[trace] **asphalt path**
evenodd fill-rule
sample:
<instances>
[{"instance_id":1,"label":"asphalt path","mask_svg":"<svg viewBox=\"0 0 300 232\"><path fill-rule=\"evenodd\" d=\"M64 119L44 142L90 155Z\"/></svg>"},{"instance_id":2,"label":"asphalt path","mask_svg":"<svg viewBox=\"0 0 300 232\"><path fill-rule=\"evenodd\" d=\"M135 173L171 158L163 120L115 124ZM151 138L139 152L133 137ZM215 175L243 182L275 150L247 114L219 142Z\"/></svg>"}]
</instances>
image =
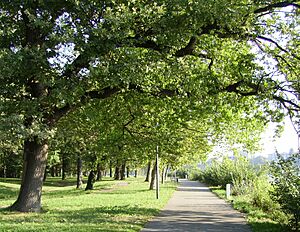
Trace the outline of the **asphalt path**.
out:
<instances>
[{"instance_id":1,"label":"asphalt path","mask_svg":"<svg viewBox=\"0 0 300 232\"><path fill-rule=\"evenodd\" d=\"M170 200L157 217L154 218L149 222L145 226L140 232L164 232L168 231L173 232L246 232L251 232L250 226L246 222L244 215L233 209L230 204L219 198L214 194L210 190L207 186L196 181L183 180L179 180L179 186Z\"/></svg>"}]
</instances>

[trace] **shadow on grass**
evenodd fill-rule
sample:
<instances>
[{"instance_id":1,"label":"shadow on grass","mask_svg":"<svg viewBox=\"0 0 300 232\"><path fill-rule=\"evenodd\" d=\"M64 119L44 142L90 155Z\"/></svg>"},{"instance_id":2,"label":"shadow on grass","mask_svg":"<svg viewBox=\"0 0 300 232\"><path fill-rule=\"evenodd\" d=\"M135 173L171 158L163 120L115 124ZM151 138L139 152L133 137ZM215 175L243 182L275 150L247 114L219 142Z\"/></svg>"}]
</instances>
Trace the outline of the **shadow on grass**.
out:
<instances>
[{"instance_id":1,"label":"shadow on grass","mask_svg":"<svg viewBox=\"0 0 300 232\"><path fill-rule=\"evenodd\" d=\"M82 188L77 189L75 184L73 188L63 188L69 186L63 186L65 187L58 186L58 189L54 189L53 191L50 187L50 189L43 189L43 196L49 198L65 198L70 197L79 196L87 194L103 194L107 193L111 194L115 191L117 191L116 185L114 185L114 183L110 181L100 181L102 182L97 182L94 189L93 190L85 191L85 184L83 184Z\"/></svg>"},{"instance_id":2,"label":"shadow on grass","mask_svg":"<svg viewBox=\"0 0 300 232\"><path fill-rule=\"evenodd\" d=\"M0 182L8 183L15 184L20 184L21 183L21 179L17 178L0 178Z\"/></svg>"},{"instance_id":3,"label":"shadow on grass","mask_svg":"<svg viewBox=\"0 0 300 232\"><path fill-rule=\"evenodd\" d=\"M0 182L0 199L5 199L16 198L18 194L19 190L19 188L10 187L3 185L2 186Z\"/></svg>"},{"instance_id":4,"label":"shadow on grass","mask_svg":"<svg viewBox=\"0 0 300 232\"><path fill-rule=\"evenodd\" d=\"M125 193L122 189L111 189L114 191L109 191L105 192L104 190L101 194L108 195L130 195L138 193L148 192L152 190L145 189L139 190L128 190L127 188Z\"/></svg>"},{"instance_id":5,"label":"shadow on grass","mask_svg":"<svg viewBox=\"0 0 300 232\"><path fill-rule=\"evenodd\" d=\"M55 187L61 187L76 186L77 182L75 178L71 178L63 180L62 181L61 177L48 177L45 182L44 180L43 186ZM102 182L110 182L115 181L112 179L104 179L100 181L98 181L95 183ZM87 181L87 178L84 178L84 183L88 182Z\"/></svg>"},{"instance_id":6,"label":"shadow on grass","mask_svg":"<svg viewBox=\"0 0 300 232\"><path fill-rule=\"evenodd\" d=\"M92 223L111 222L115 222L117 217L120 223L132 223L130 219L127 218L132 218L132 220L135 220L134 216L148 216L157 215L160 211L157 209L149 208L135 207L127 205L125 206L112 206L110 207L106 206L90 208L87 208L79 210L65 211L56 212L55 215L57 217L67 221L72 221L72 223ZM121 218L124 217L124 220Z\"/></svg>"}]
</instances>

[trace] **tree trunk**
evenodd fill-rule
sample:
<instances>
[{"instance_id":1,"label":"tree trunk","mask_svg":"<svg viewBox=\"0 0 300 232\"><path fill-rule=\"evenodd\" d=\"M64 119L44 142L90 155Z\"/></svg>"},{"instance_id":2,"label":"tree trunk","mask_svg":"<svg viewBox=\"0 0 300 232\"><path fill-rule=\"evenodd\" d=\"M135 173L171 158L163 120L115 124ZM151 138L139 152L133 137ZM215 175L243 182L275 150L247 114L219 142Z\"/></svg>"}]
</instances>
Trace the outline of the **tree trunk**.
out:
<instances>
[{"instance_id":1,"label":"tree trunk","mask_svg":"<svg viewBox=\"0 0 300 232\"><path fill-rule=\"evenodd\" d=\"M145 182L149 182L151 167L151 161L149 161L147 167L147 172Z\"/></svg>"},{"instance_id":2,"label":"tree trunk","mask_svg":"<svg viewBox=\"0 0 300 232\"><path fill-rule=\"evenodd\" d=\"M138 170L136 169L134 173L134 177L137 178L138 174Z\"/></svg>"},{"instance_id":3,"label":"tree trunk","mask_svg":"<svg viewBox=\"0 0 300 232\"><path fill-rule=\"evenodd\" d=\"M93 185L95 181L95 176L96 178L95 172L92 170L91 170L89 175L88 178L87 184L85 190L93 190Z\"/></svg>"},{"instance_id":4,"label":"tree trunk","mask_svg":"<svg viewBox=\"0 0 300 232\"><path fill-rule=\"evenodd\" d=\"M151 173L151 178L150 185L149 189L152 190L154 189L154 186L156 174L156 161L155 163Z\"/></svg>"},{"instance_id":5,"label":"tree trunk","mask_svg":"<svg viewBox=\"0 0 300 232\"><path fill-rule=\"evenodd\" d=\"M130 174L129 176L130 172L130 168L129 167L126 168L127 170L126 174L127 173L126 177L129 178Z\"/></svg>"},{"instance_id":6,"label":"tree trunk","mask_svg":"<svg viewBox=\"0 0 300 232\"><path fill-rule=\"evenodd\" d=\"M113 175L112 171L113 173L112 168L112 162L110 160L109 173L110 171L109 175L111 179Z\"/></svg>"},{"instance_id":7,"label":"tree trunk","mask_svg":"<svg viewBox=\"0 0 300 232\"><path fill-rule=\"evenodd\" d=\"M160 172L162 172L161 177L161 184L164 184L165 180L165 170L167 169L163 168L162 167L162 171Z\"/></svg>"},{"instance_id":8,"label":"tree trunk","mask_svg":"<svg viewBox=\"0 0 300 232\"><path fill-rule=\"evenodd\" d=\"M77 187L76 187L77 189L82 187L83 181L82 182L83 177L82 170L82 160L80 156L81 155L78 155L77 162Z\"/></svg>"},{"instance_id":9,"label":"tree trunk","mask_svg":"<svg viewBox=\"0 0 300 232\"><path fill-rule=\"evenodd\" d=\"M168 164L165 171L165 175L164 179L166 180L167 178L169 166Z\"/></svg>"},{"instance_id":10,"label":"tree trunk","mask_svg":"<svg viewBox=\"0 0 300 232\"><path fill-rule=\"evenodd\" d=\"M51 177L54 177L55 175L55 166L53 165L52 167L51 165L50 172Z\"/></svg>"},{"instance_id":11,"label":"tree trunk","mask_svg":"<svg viewBox=\"0 0 300 232\"><path fill-rule=\"evenodd\" d=\"M66 154L63 153L62 156L62 180L65 180L66 178L66 173L67 165Z\"/></svg>"},{"instance_id":12,"label":"tree trunk","mask_svg":"<svg viewBox=\"0 0 300 232\"><path fill-rule=\"evenodd\" d=\"M45 171L48 152L48 145L47 140L41 141L36 137L32 140L25 140L24 145L23 170L22 178L19 195L16 201L10 208L13 210L24 212L41 212L41 198L43 182L44 175Z\"/></svg>"},{"instance_id":13,"label":"tree trunk","mask_svg":"<svg viewBox=\"0 0 300 232\"><path fill-rule=\"evenodd\" d=\"M120 166L119 168L118 163L116 167L115 166L115 170L114 179L116 180L120 180Z\"/></svg>"},{"instance_id":14,"label":"tree trunk","mask_svg":"<svg viewBox=\"0 0 300 232\"><path fill-rule=\"evenodd\" d=\"M56 167L56 171L55 176L58 177L60 176L61 172L61 170L59 166L57 164Z\"/></svg>"},{"instance_id":15,"label":"tree trunk","mask_svg":"<svg viewBox=\"0 0 300 232\"><path fill-rule=\"evenodd\" d=\"M100 163L98 163L97 166L97 179L95 180L99 181L102 180L102 167Z\"/></svg>"},{"instance_id":16,"label":"tree trunk","mask_svg":"<svg viewBox=\"0 0 300 232\"><path fill-rule=\"evenodd\" d=\"M126 168L126 163L125 160L121 166L121 177L120 175L121 178L119 179L124 180L125 180Z\"/></svg>"},{"instance_id":17,"label":"tree trunk","mask_svg":"<svg viewBox=\"0 0 300 232\"><path fill-rule=\"evenodd\" d=\"M44 173L43 182L45 182L47 178L47 172L48 166L46 164L45 172Z\"/></svg>"}]
</instances>

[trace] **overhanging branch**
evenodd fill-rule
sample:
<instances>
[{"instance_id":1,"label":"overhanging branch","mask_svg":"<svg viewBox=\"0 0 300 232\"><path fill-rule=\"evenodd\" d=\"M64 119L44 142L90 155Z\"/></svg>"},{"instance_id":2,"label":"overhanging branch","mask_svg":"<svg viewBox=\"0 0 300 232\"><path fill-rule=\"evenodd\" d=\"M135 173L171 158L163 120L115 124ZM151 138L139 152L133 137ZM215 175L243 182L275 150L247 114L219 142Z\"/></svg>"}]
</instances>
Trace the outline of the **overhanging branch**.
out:
<instances>
[{"instance_id":1,"label":"overhanging branch","mask_svg":"<svg viewBox=\"0 0 300 232\"><path fill-rule=\"evenodd\" d=\"M257 9L253 12L256 14L263 13L271 11L275 8L281 8L289 6L294 6L292 7L300 8L300 5L299 4L288 1L284 1L282 2L276 3L268 5L268 6Z\"/></svg>"},{"instance_id":2,"label":"overhanging branch","mask_svg":"<svg viewBox=\"0 0 300 232\"><path fill-rule=\"evenodd\" d=\"M294 109L292 110L296 111L300 111L300 106L292 101L287 99L285 99L282 97L274 95L273 98L274 99L280 102L286 109L290 109L291 108L286 105L288 104L294 107Z\"/></svg>"},{"instance_id":3,"label":"overhanging branch","mask_svg":"<svg viewBox=\"0 0 300 232\"><path fill-rule=\"evenodd\" d=\"M291 54L293 57L299 60L300 60L300 57L299 57L296 55L292 53L291 53L287 50L281 46L274 40L270 38L263 36L256 36L257 39L261 39L269 42L273 44L279 49L284 52L287 53Z\"/></svg>"}]
</instances>

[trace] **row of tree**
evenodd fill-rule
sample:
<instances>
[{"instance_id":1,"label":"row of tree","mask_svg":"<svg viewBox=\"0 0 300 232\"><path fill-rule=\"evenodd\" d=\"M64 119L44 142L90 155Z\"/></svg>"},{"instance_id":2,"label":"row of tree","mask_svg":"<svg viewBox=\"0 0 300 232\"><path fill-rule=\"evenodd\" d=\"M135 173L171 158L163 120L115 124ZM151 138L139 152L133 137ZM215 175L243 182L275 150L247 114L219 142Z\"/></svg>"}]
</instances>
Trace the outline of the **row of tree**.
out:
<instances>
[{"instance_id":1,"label":"row of tree","mask_svg":"<svg viewBox=\"0 0 300 232\"><path fill-rule=\"evenodd\" d=\"M37 0L27 1L4 0L0 2L0 127L1 150L8 149L10 154L23 150L22 182L18 198L11 208L20 211L41 211L41 193L47 161L57 154L68 156L79 155L93 170L99 161L131 162L137 165L153 160L154 146L159 145L163 162L177 164L197 159L207 152L213 144L220 140L229 143L240 143L251 149L258 133L268 121L281 121L284 107L292 118L300 110L297 101L299 70L299 24L298 4L292 1L242 0L176 1L172 0L156 1L115 0L95 1L64 0L60 1ZM284 38L283 44L276 41Z\"/></svg>"}]
</instances>

